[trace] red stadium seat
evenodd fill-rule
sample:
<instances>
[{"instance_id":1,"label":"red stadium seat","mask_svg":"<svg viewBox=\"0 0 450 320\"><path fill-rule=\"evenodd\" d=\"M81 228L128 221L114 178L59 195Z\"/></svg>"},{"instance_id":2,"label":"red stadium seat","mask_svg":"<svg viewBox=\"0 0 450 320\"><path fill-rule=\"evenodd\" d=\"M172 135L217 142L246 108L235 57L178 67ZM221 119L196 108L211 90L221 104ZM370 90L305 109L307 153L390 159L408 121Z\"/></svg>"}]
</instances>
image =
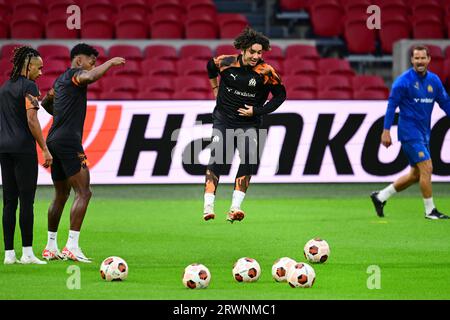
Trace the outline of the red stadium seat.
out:
<instances>
[{"instance_id":1,"label":"red stadium seat","mask_svg":"<svg viewBox=\"0 0 450 320\"><path fill-rule=\"evenodd\" d=\"M159 16L174 15L179 19L183 17L184 16L186 12L184 7L176 0L165 0L163 1L159 1L152 5L151 9L154 16Z\"/></svg>"},{"instance_id":2,"label":"red stadium seat","mask_svg":"<svg viewBox=\"0 0 450 320\"><path fill-rule=\"evenodd\" d=\"M318 60L317 64L319 71L319 73L323 75L332 74L348 76L353 77L355 74L354 70L351 67L348 61L344 59L334 58L323 58L319 60Z\"/></svg>"},{"instance_id":3,"label":"red stadium seat","mask_svg":"<svg viewBox=\"0 0 450 320\"><path fill-rule=\"evenodd\" d=\"M115 91L113 92L102 92L99 96L100 99L103 100L133 100L135 99L136 93L125 91Z\"/></svg>"},{"instance_id":4,"label":"red stadium seat","mask_svg":"<svg viewBox=\"0 0 450 320\"><path fill-rule=\"evenodd\" d=\"M112 39L114 36L114 25L106 15L92 15L90 14L83 17L81 24L81 38L100 39Z\"/></svg>"},{"instance_id":5,"label":"red stadium seat","mask_svg":"<svg viewBox=\"0 0 450 320\"><path fill-rule=\"evenodd\" d=\"M242 14L238 14L222 13L217 16L219 27L220 38L227 39L234 38L242 32L242 31L249 23L246 17Z\"/></svg>"},{"instance_id":6,"label":"red stadium seat","mask_svg":"<svg viewBox=\"0 0 450 320\"><path fill-rule=\"evenodd\" d=\"M197 76L180 76L174 79L174 84L175 92L187 91L191 91L200 92L208 94L212 91L211 86L207 77Z\"/></svg>"},{"instance_id":7,"label":"red stadium seat","mask_svg":"<svg viewBox=\"0 0 450 320\"><path fill-rule=\"evenodd\" d=\"M0 55L1 58L10 60L12 58L14 49L23 45L25 44L13 43L15 44L5 44L1 46Z\"/></svg>"},{"instance_id":8,"label":"red stadium seat","mask_svg":"<svg viewBox=\"0 0 450 320\"><path fill-rule=\"evenodd\" d=\"M6 17L10 15L12 10L9 4L10 3L6 1L8 0L0 0L0 17Z\"/></svg>"},{"instance_id":9,"label":"red stadium seat","mask_svg":"<svg viewBox=\"0 0 450 320\"><path fill-rule=\"evenodd\" d=\"M12 70L13 65L12 64L10 61L10 59L1 59L0 62L0 75L5 75L5 76L9 75Z\"/></svg>"},{"instance_id":10,"label":"red stadium seat","mask_svg":"<svg viewBox=\"0 0 450 320\"><path fill-rule=\"evenodd\" d=\"M82 12L85 12L90 14L91 15L105 15L109 17L113 17L116 13L116 7L108 0L96 0L94 1L85 3L82 7Z\"/></svg>"},{"instance_id":11,"label":"red stadium seat","mask_svg":"<svg viewBox=\"0 0 450 320\"><path fill-rule=\"evenodd\" d=\"M144 0L120 0L118 1L116 0L116 5L118 9L118 12L123 12L127 14L125 15L137 15L144 18L149 12L150 7L148 7L146 1Z\"/></svg>"},{"instance_id":12,"label":"red stadium seat","mask_svg":"<svg viewBox=\"0 0 450 320\"><path fill-rule=\"evenodd\" d=\"M317 95L317 99L332 100L349 100L353 99L353 95L351 90L349 91L333 89L329 89L331 90L319 90Z\"/></svg>"},{"instance_id":13,"label":"red stadium seat","mask_svg":"<svg viewBox=\"0 0 450 320\"><path fill-rule=\"evenodd\" d=\"M439 46L434 45L430 45L424 44L428 47L431 58L431 61L428 67L428 69L432 72L437 74L443 83L445 83L446 79L445 64L445 58L444 54L442 50Z\"/></svg>"},{"instance_id":14,"label":"red stadium seat","mask_svg":"<svg viewBox=\"0 0 450 320\"><path fill-rule=\"evenodd\" d=\"M143 55L140 48L136 46L132 45L113 45L108 49L108 54L109 58L116 57L122 57L128 60L136 61L140 61L143 59Z\"/></svg>"},{"instance_id":15,"label":"red stadium seat","mask_svg":"<svg viewBox=\"0 0 450 320\"><path fill-rule=\"evenodd\" d=\"M430 16L429 17L420 15L418 16L413 16L412 20L413 38L416 39L440 39L444 38L444 28L439 18L438 17Z\"/></svg>"},{"instance_id":16,"label":"red stadium seat","mask_svg":"<svg viewBox=\"0 0 450 320\"><path fill-rule=\"evenodd\" d=\"M367 9L372 3L371 1L367 0L341 0L341 5L343 5L345 12L346 15L351 14L365 14L367 10Z\"/></svg>"},{"instance_id":17,"label":"red stadium seat","mask_svg":"<svg viewBox=\"0 0 450 320\"><path fill-rule=\"evenodd\" d=\"M382 14L382 19L386 18L392 15L396 16L401 15L405 17L405 18L408 17L409 13L409 9L407 5L402 1L385 1L380 6Z\"/></svg>"},{"instance_id":18,"label":"red stadium seat","mask_svg":"<svg viewBox=\"0 0 450 320\"><path fill-rule=\"evenodd\" d=\"M1 20L0 21L0 39L5 39L9 37L9 26L7 22L3 20ZM0 18L1 19L1 15Z\"/></svg>"},{"instance_id":19,"label":"red stadium seat","mask_svg":"<svg viewBox=\"0 0 450 320\"><path fill-rule=\"evenodd\" d=\"M88 85L88 92L92 92L98 94L102 92L102 88L100 84L101 80L99 81L97 81Z\"/></svg>"},{"instance_id":20,"label":"red stadium seat","mask_svg":"<svg viewBox=\"0 0 450 320\"><path fill-rule=\"evenodd\" d=\"M169 100L172 98L172 94L168 92L154 91L146 92L148 91L142 91L144 92L139 92L135 95L135 99L140 100Z\"/></svg>"},{"instance_id":21,"label":"red stadium seat","mask_svg":"<svg viewBox=\"0 0 450 320\"><path fill-rule=\"evenodd\" d=\"M174 62L173 61L165 60L160 60L146 59L148 60L144 60L141 64L141 67L144 73L144 74L148 75L157 76L165 76L174 77L178 75L177 70Z\"/></svg>"},{"instance_id":22,"label":"red stadium seat","mask_svg":"<svg viewBox=\"0 0 450 320\"><path fill-rule=\"evenodd\" d=\"M409 22L407 18L400 14L398 15L393 15L390 17L382 18L382 27L379 31L379 34L382 52L392 54L393 50L393 46L395 42L402 39L406 39L410 38L411 34L411 27ZM382 17L386 17L383 14Z\"/></svg>"},{"instance_id":23,"label":"red stadium seat","mask_svg":"<svg viewBox=\"0 0 450 320\"><path fill-rule=\"evenodd\" d=\"M287 91L287 99L290 100L312 100L317 99L317 94L316 90L307 90L302 89L298 90L293 90Z\"/></svg>"},{"instance_id":24,"label":"red stadium seat","mask_svg":"<svg viewBox=\"0 0 450 320\"><path fill-rule=\"evenodd\" d=\"M72 5L78 5L72 0L58 0L56 1L54 0L46 4L47 11L48 13L47 17L53 17L66 18L66 20L68 16L67 11L68 7Z\"/></svg>"},{"instance_id":25,"label":"red stadium seat","mask_svg":"<svg viewBox=\"0 0 450 320\"><path fill-rule=\"evenodd\" d=\"M125 65L114 68L111 70L111 74L115 76L129 76L138 77L142 76L143 73L139 62L138 62L131 60L132 61L127 61Z\"/></svg>"},{"instance_id":26,"label":"red stadium seat","mask_svg":"<svg viewBox=\"0 0 450 320\"><path fill-rule=\"evenodd\" d=\"M354 91L371 90L382 90L387 89L383 79L379 76L371 75L357 75L352 78L352 84Z\"/></svg>"},{"instance_id":27,"label":"red stadium seat","mask_svg":"<svg viewBox=\"0 0 450 320\"><path fill-rule=\"evenodd\" d=\"M222 55L232 55L240 53L240 51L235 48L231 45L225 44L223 45L218 45L215 50L215 55L216 57Z\"/></svg>"},{"instance_id":28,"label":"red stadium seat","mask_svg":"<svg viewBox=\"0 0 450 320\"><path fill-rule=\"evenodd\" d=\"M355 91L353 95L354 100L355 99L362 100L384 100L388 99L388 91L376 90L363 90L361 91Z\"/></svg>"},{"instance_id":29,"label":"red stadium seat","mask_svg":"<svg viewBox=\"0 0 450 320\"><path fill-rule=\"evenodd\" d=\"M215 18L217 14L217 10L215 4L211 1L207 0L207 1L198 2L200 1L190 3L186 5L187 11L187 15L189 16L193 16L206 15Z\"/></svg>"},{"instance_id":30,"label":"red stadium seat","mask_svg":"<svg viewBox=\"0 0 450 320\"><path fill-rule=\"evenodd\" d=\"M108 76L100 80L100 84L103 90L102 91L103 93L120 92L127 92L136 93L138 90L136 80L134 77L124 76Z\"/></svg>"},{"instance_id":31,"label":"red stadium seat","mask_svg":"<svg viewBox=\"0 0 450 320\"><path fill-rule=\"evenodd\" d=\"M154 14L152 19L150 23L151 25L151 38L156 39L182 39L184 36L184 28L183 24L176 15L172 14L167 15L163 16L157 15Z\"/></svg>"},{"instance_id":32,"label":"red stadium seat","mask_svg":"<svg viewBox=\"0 0 450 320\"><path fill-rule=\"evenodd\" d=\"M412 5L412 15L415 16L436 17L440 20L442 21L443 17L443 7L442 7L440 2L431 0L427 0L426 2L422 1L417 1L413 4Z\"/></svg>"},{"instance_id":33,"label":"red stadium seat","mask_svg":"<svg viewBox=\"0 0 450 320\"><path fill-rule=\"evenodd\" d=\"M88 101L95 100L99 100L100 98L100 93L96 92L93 92L89 90L87 92L87 99Z\"/></svg>"},{"instance_id":34,"label":"red stadium seat","mask_svg":"<svg viewBox=\"0 0 450 320\"><path fill-rule=\"evenodd\" d=\"M317 77L317 87L321 90L333 90L352 91L352 85L351 81L348 77L344 76L336 75L322 75Z\"/></svg>"},{"instance_id":35,"label":"red stadium seat","mask_svg":"<svg viewBox=\"0 0 450 320\"><path fill-rule=\"evenodd\" d=\"M172 94L175 90L172 78L163 76L147 76L145 77L141 77L138 82L138 87L140 92L164 92Z\"/></svg>"},{"instance_id":36,"label":"red stadium seat","mask_svg":"<svg viewBox=\"0 0 450 320\"><path fill-rule=\"evenodd\" d=\"M170 45L148 45L144 50L144 57L148 59L149 58L154 60L157 59L169 60L174 61L178 60L178 56L176 48Z\"/></svg>"},{"instance_id":37,"label":"red stadium seat","mask_svg":"<svg viewBox=\"0 0 450 320\"><path fill-rule=\"evenodd\" d=\"M42 57L45 59L51 58L52 59L65 60L70 59L70 51L68 47L63 45L41 45L37 47L37 49Z\"/></svg>"},{"instance_id":38,"label":"red stadium seat","mask_svg":"<svg viewBox=\"0 0 450 320\"><path fill-rule=\"evenodd\" d=\"M178 75L183 76L201 76L208 77L206 65L206 61L197 60L193 59L180 59L177 63L177 65Z\"/></svg>"},{"instance_id":39,"label":"red stadium seat","mask_svg":"<svg viewBox=\"0 0 450 320\"><path fill-rule=\"evenodd\" d=\"M100 61L105 60L105 62L108 55L107 55L105 50L102 46L96 45L92 45L98 52L97 62L97 66L100 62Z\"/></svg>"},{"instance_id":40,"label":"red stadium seat","mask_svg":"<svg viewBox=\"0 0 450 320\"><path fill-rule=\"evenodd\" d=\"M56 79L56 77L52 76L47 76L43 75L36 80L36 82L41 93L42 98L52 87Z\"/></svg>"},{"instance_id":41,"label":"red stadium seat","mask_svg":"<svg viewBox=\"0 0 450 320\"><path fill-rule=\"evenodd\" d=\"M215 22L213 17L206 15L199 16L193 17L189 16L185 23L185 39L217 39L218 35L218 28Z\"/></svg>"},{"instance_id":42,"label":"red stadium seat","mask_svg":"<svg viewBox=\"0 0 450 320\"><path fill-rule=\"evenodd\" d=\"M361 54L365 54L374 53L376 49L375 43L376 41L376 30L372 30L367 28L367 15L362 15L360 16L355 16L347 17L344 23L344 37L346 41L348 49L350 53Z\"/></svg>"},{"instance_id":43,"label":"red stadium seat","mask_svg":"<svg viewBox=\"0 0 450 320\"><path fill-rule=\"evenodd\" d=\"M208 100L210 97L210 95L206 93L202 92L190 91L179 91L181 92L176 92L172 95L172 99L177 100Z\"/></svg>"},{"instance_id":44,"label":"red stadium seat","mask_svg":"<svg viewBox=\"0 0 450 320\"><path fill-rule=\"evenodd\" d=\"M306 59L315 60L320 59L320 56L318 52L316 47L312 45L303 45L300 44L296 45L289 45L286 47L285 54L285 58L288 59L298 58L299 59Z\"/></svg>"},{"instance_id":45,"label":"red stadium seat","mask_svg":"<svg viewBox=\"0 0 450 320\"><path fill-rule=\"evenodd\" d=\"M284 56L283 49L280 47L276 45L271 45L271 50L266 52L263 52L263 59L266 61L271 61L275 60L279 63L280 63L284 60Z\"/></svg>"},{"instance_id":46,"label":"red stadium seat","mask_svg":"<svg viewBox=\"0 0 450 320\"><path fill-rule=\"evenodd\" d=\"M279 6L281 11L299 11L299 10L308 8L309 5L311 1L307 0L280 0L279 2Z\"/></svg>"},{"instance_id":47,"label":"red stadium seat","mask_svg":"<svg viewBox=\"0 0 450 320\"><path fill-rule=\"evenodd\" d=\"M331 0L323 0L319 1L315 1L311 2L310 9L310 17L312 25L314 32L317 36L329 37L338 36L342 34L342 17L344 13L341 5L337 1Z\"/></svg>"},{"instance_id":48,"label":"red stadium seat","mask_svg":"<svg viewBox=\"0 0 450 320\"><path fill-rule=\"evenodd\" d=\"M213 53L210 47L206 45L197 45L191 44L193 45L185 45L181 47L179 53L179 57L182 59L190 58L191 59L197 59L206 61L212 58L213 57Z\"/></svg>"},{"instance_id":49,"label":"red stadium seat","mask_svg":"<svg viewBox=\"0 0 450 320\"><path fill-rule=\"evenodd\" d=\"M46 8L41 4L40 0L16 0L12 2L11 8L14 15L21 16L26 15L31 13L39 17L41 19L46 11Z\"/></svg>"},{"instance_id":50,"label":"red stadium seat","mask_svg":"<svg viewBox=\"0 0 450 320\"><path fill-rule=\"evenodd\" d=\"M317 89L316 81L314 76L300 75L296 75L298 76L287 76L283 78L283 82L286 88L286 90L290 91L295 90L305 90L314 91L314 93Z\"/></svg>"},{"instance_id":51,"label":"red stadium seat","mask_svg":"<svg viewBox=\"0 0 450 320\"><path fill-rule=\"evenodd\" d=\"M44 27L40 19L36 16L31 16L25 17L27 16L20 17L16 16L11 19L10 25L10 30L11 38L16 39L39 39L43 37L44 31Z\"/></svg>"},{"instance_id":52,"label":"red stadium seat","mask_svg":"<svg viewBox=\"0 0 450 320\"><path fill-rule=\"evenodd\" d=\"M45 76L55 77L55 78L59 76L66 71L69 66L69 65L62 61L58 60L56 60L46 59L44 63L43 74L47 75Z\"/></svg>"},{"instance_id":53,"label":"red stadium seat","mask_svg":"<svg viewBox=\"0 0 450 320\"><path fill-rule=\"evenodd\" d=\"M71 29L73 30L67 28L67 22L66 18L61 18L49 16L48 20L46 20L45 25L45 37L48 39L76 39L80 37L80 29Z\"/></svg>"},{"instance_id":54,"label":"red stadium seat","mask_svg":"<svg viewBox=\"0 0 450 320\"><path fill-rule=\"evenodd\" d=\"M287 75L319 75L319 72L315 61L311 60L290 59L286 59L284 62L284 74Z\"/></svg>"},{"instance_id":55,"label":"red stadium seat","mask_svg":"<svg viewBox=\"0 0 450 320\"><path fill-rule=\"evenodd\" d=\"M149 28L147 22L143 21L139 15L135 14L129 15L128 14L125 16L119 16L115 23L115 34L117 39L145 39L149 37Z\"/></svg>"}]
</instances>

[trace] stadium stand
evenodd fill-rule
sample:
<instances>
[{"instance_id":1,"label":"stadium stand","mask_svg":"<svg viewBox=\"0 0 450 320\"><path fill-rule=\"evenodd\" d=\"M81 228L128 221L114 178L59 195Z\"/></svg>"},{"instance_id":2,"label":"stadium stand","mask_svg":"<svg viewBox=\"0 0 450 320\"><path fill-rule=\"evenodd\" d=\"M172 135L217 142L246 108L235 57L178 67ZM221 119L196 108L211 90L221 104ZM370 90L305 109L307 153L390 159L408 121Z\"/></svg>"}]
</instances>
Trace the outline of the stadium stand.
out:
<instances>
[{"instance_id":1,"label":"stadium stand","mask_svg":"<svg viewBox=\"0 0 450 320\"><path fill-rule=\"evenodd\" d=\"M68 62L68 52L70 46L66 40L87 39L99 44L98 64L114 56L123 56L128 60L127 66L114 71L108 78L132 77L138 84L138 90L120 89L113 91L116 98L123 92L127 100L131 96L141 99L149 99L151 93L161 93L156 98L169 96L179 98L191 90L168 90L169 85L174 86L178 78L199 76L207 79L205 61L214 55L239 53L232 45L232 40L247 24L265 33L272 39L272 50L264 54L264 59L273 66L286 82L289 99L301 99L330 98L344 96L359 99L386 99L391 80L393 45L400 39L428 38L441 39L446 37L449 29L450 3L443 0L417 1L391 0L379 0L373 1L383 10L381 30L369 30L366 26L368 0L280 0L276 1L172 0L22 0L12 2L0 0L0 38L4 39L39 40L38 48L45 59L43 88L48 87L47 77L57 75ZM450 49L443 47L431 48L433 57L430 70L436 72L445 83L449 83L448 76L450 68ZM64 28L67 5L77 4L86 12L83 16L81 30ZM0 39L1 50L0 62L3 70L8 70L9 59L12 48L11 41L4 43ZM338 88L327 88L321 79L326 76L341 76L348 79ZM91 97L104 98L111 88L101 85L92 88ZM364 74L376 74L371 86L365 87L361 85ZM154 85L152 79L168 78L160 86ZM211 97L211 93L202 85L199 91ZM143 79L153 84L147 86L139 86ZM295 81L305 81L303 85L295 85ZM193 99L202 95L188 94ZM285 42L301 38L300 42ZM302 43L308 39L313 41L309 44ZM285 12L284 18L277 18Z\"/></svg>"}]
</instances>

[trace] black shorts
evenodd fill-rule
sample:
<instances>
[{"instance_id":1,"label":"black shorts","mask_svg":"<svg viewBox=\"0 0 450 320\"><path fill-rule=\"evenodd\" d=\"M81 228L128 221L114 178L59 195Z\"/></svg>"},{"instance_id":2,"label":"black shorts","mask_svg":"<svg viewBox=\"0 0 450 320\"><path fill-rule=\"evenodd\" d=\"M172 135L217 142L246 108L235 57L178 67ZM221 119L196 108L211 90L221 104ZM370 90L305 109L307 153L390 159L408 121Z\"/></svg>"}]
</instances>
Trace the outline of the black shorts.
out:
<instances>
[{"instance_id":1,"label":"black shorts","mask_svg":"<svg viewBox=\"0 0 450 320\"><path fill-rule=\"evenodd\" d=\"M50 152L53 158L53 163L51 167L51 172L52 180L57 181L65 180L70 177L76 174L83 168L87 168L87 158L84 152L84 150L81 144L71 145L70 146L66 145L59 144L53 141L47 143Z\"/></svg>"}]
</instances>

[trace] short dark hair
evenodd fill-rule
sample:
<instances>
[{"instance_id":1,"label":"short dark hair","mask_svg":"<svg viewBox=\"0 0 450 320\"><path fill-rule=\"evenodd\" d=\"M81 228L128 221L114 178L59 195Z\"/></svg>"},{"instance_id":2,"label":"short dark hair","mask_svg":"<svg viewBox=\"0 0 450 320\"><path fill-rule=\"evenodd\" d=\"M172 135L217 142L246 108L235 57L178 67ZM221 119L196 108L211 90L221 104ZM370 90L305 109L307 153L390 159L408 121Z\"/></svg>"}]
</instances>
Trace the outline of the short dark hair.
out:
<instances>
[{"instance_id":1,"label":"short dark hair","mask_svg":"<svg viewBox=\"0 0 450 320\"><path fill-rule=\"evenodd\" d=\"M73 47L70 53L70 59L72 60L78 55L82 54L88 56L95 55L93 56L97 57L99 53L98 52L95 48L89 45L84 43L80 43Z\"/></svg>"},{"instance_id":2,"label":"short dark hair","mask_svg":"<svg viewBox=\"0 0 450 320\"><path fill-rule=\"evenodd\" d=\"M256 31L250 27L248 25L234 41L234 47L239 50L245 50L249 48L255 44L260 44L265 52L271 49L269 40L266 36L261 33Z\"/></svg>"},{"instance_id":3,"label":"short dark hair","mask_svg":"<svg viewBox=\"0 0 450 320\"><path fill-rule=\"evenodd\" d=\"M411 57L413 57L414 53L414 51L426 51L427 56L430 57L430 53L428 47L423 45L416 45L412 47L411 52Z\"/></svg>"}]
</instances>

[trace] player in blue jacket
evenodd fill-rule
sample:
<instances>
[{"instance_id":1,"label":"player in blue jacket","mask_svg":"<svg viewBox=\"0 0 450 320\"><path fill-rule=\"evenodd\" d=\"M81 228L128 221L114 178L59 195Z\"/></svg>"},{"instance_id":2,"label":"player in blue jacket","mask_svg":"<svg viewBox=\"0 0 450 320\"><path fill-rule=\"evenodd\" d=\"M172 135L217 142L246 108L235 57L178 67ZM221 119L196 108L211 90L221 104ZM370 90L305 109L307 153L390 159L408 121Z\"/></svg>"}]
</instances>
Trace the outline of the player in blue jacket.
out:
<instances>
[{"instance_id":1,"label":"player in blue jacket","mask_svg":"<svg viewBox=\"0 0 450 320\"><path fill-rule=\"evenodd\" d=\"M431 116L435 101L450 118L450 99L437 75L426 70L431 59L428 49L423 46L415 46L411 52L411 59L412 67L395 80L389 98L384 124L384 128L381 138L381 144L388 148L392 143L390 132L394 119L396 107L399 107L398 135L403 151L406 155L411 166L410 172L401 177L381 191L373 192L371 198L379 218L384 216L383 209L387 201L392 195L405 189L419 181L425 208L425 219L450 219L447 215L443 214L437 210L433 202L431 177L432 173L432 164L429 145L431 126Z\"/></svg>"}]
</instances>

